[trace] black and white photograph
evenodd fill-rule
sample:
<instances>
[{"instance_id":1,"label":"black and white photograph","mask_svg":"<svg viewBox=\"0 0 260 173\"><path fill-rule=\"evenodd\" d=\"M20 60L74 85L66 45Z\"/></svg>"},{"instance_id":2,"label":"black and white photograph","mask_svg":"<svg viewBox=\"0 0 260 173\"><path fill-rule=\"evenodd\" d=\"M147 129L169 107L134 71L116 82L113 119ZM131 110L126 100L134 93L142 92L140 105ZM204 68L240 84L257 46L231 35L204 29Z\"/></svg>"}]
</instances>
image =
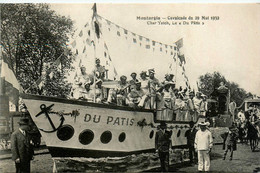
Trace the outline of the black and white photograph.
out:
<instances>
[{"instance_id":1,"label":"black and white photograph","mask_svg":"<svg viewBox=\"0 0 260 173\"><path fill-rule=\"evenodd\" d=\"M256 2L246 3L173 3L148 2L144 3L116 2L83 2L77 3L73 2L53 3L48 2L8 3L0 1L1 26L0 35L0 69L1 73L0 94L0 173L15 172L19 173L40 172L169 172L256 173L260 172L260 148L259 144L260 134L260 4Z\"/></svg>"}]
</instances>

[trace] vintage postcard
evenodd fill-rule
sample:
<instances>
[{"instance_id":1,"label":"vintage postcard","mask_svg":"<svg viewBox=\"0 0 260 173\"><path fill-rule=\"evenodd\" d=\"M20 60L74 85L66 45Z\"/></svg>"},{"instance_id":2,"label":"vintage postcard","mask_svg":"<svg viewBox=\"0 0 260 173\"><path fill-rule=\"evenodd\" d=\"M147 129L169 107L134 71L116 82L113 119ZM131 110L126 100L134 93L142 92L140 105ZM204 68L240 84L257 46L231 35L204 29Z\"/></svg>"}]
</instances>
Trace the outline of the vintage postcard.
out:
<instances>
[{"instance_id":1,"label":"vintage postcard","mask_svg":"<svg viewBox=\"0 0 260 173\"><path fill-rule=\"evenodd\" d=\"M259 164L258 143L260 131L260 43L260 5L256 3L107 3L1 3L1 86L0 90L1 98L1 157L0 172L28 171L37 172L91 172L95 171L108 172L143 172L189 172L202 171L225 172L260 172ZM21 151L23 155L17 155Z\"/></svg>"}]
</instances>

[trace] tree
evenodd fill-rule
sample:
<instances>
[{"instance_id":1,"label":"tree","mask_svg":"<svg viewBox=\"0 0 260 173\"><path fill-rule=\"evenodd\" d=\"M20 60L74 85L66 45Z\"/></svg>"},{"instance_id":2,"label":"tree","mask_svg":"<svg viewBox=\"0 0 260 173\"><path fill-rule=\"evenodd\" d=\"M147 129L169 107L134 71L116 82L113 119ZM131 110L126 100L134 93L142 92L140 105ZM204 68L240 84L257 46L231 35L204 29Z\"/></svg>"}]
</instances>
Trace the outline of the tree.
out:
<instances>
[{"instance_id":1,"label":"tree","mask_svg":"<svg viewBox=\"0 0 260 173\"><path fill-rule=\"evenodd\" d=\"M71 63L73 60L73 56L71 56L71 51L67 48L66 43L73 31L73 23L71 19L58 15L46 4L1 4L1 44L3 48L3 55L13 69L14 73L16 74L17 78L24 89L29 88L28 93L35 93L39 91L34 83L44 77L45 64L49 64L50 69L55 69L54 64L50 64L56 61L59 57L63 70L59 71L55 71L54 76L55 77L45 81L43 89L50 92L45 92L46 95L66 96L68 93L69 84L65 80L65 74L71 67Z\"/></svg>"},{"instance_id":2,"label":"tree","mask_svg":"<svg viewBox=\"0 0 260 173\"><path fill-rule=\"evenodd\" d=\"M208 96L209 96L213 93L214 89L218 88L220 83L220 82L224 82L225 86L230 89L230 99L232 102L232 100L236 102L237 106L241 105L244 99L247 98L250 93L248 93L242 88L240 88L238 84L234 82L227 81L225 77L221 74L219 72L215 72L213 73L206 73L205 75L201 75L199 78L199 87L201 92Z\"/></svg>"},{"instance_id":3,"label":"tree","mask_svg":"<svg viewBox=\"0 0 260 173\"><path fill-rule=\"evenodd\" d=\"M213 74L207 73L206 74L199 77L199 87L202 92L203 94L204 92L204 94L209 96L214 90L215 89L218 87L219 87L220 82L224 82L225 83L227 82L224 76L223 76L218 72L214 72Z\"/></svg>"}]
</instances>

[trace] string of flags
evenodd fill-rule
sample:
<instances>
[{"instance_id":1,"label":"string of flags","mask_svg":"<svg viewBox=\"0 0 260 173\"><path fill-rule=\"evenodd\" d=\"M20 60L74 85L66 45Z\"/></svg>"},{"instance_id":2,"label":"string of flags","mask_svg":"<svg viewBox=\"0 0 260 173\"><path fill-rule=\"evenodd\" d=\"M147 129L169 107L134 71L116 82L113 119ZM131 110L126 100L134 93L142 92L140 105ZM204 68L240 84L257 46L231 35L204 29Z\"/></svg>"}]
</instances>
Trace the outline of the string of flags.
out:
<instances>
[{"instance_id":1,"label":"string of flags","mask_svg":"<svg viewBox=\"0 0 260 173\"><path fill-rule=\"evenodd\" d=\"M104 24L104 26L107 26L108 31L112 31L115 30L116 35L119 37L125 37L125 39L130 39L135 44L139 44L140 47L143 47L147 49L152 49L154 52L156 49L167 54L174 55L174 51L175 53L177 51L177 47L176 45L172 45L166 44L153 40L150 39L144 36L137 34L126 29L112 22L97 14L96 16L99 22Z\"/></svg>"},{"instance_id":2,"label":"string of flags","mask_svg":"<svg viewBox=\"0 0 260 173\"><path fill-rule=\"evenodd\" d=\"M76 49L75 52L77 54L86 54L87 46L92 46L92 44L95 44L93 40L94 35L99 40L102 34L102 30L106 29L110 32L115 32L116 36L120 37L124 37L126 40L130 40L133 44L136 44L146 49L150 49L153 51L159 51L163 53L171 55L175 63L180 62L177 64L181 67L186 86L190 88L189 80L185 72L185 66L186 62L184 54L182 52L183 42L183 38L180 39L172 45L162 43L148 38L130 31L112 22L97 14L94 10L97 7L93 7L93 16L92 20L93 24L92 29L90 23L86 23L83 29L79 31L77 36L85 39L81 39L81 42L83 42L84 47L79 49L77 46L78 44L77 40L74 40L71 44L72 47ZM105 64L108 65L113 64L110 56L108 50L106 43L104 41L104 52ZM117 76L117 72L114 67L114 75ZM173 66L171 63L169 67L172 71Z\"/></svg>"},{"instance_id":3,"label":"string of flags","mask_svg":"<svg viewBox=\"0 0 260 173\"><path fill-rule=\"evenodd\" d=\"M189 80L186 74L185 65L186 63L185 56L182 49L183 49L183 38L180 39L174 43L177 45L177 49L178 51L177 53L179 61L179 66L180 66L182 70L182 74L184 78L186 87L190 89L191 89L190 86Z\"/></svg>"}]
</instances>

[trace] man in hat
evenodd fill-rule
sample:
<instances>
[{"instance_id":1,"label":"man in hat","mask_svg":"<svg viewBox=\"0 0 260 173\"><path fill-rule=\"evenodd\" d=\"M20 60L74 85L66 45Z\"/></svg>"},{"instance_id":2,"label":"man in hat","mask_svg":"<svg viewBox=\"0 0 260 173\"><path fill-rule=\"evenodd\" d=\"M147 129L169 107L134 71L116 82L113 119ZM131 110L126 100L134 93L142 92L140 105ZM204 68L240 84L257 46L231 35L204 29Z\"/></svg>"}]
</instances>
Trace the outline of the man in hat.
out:
<instances>
[{"instance_id":1,"label":"man in hat","mask_svg":"<svg viewBox=\"0 0 260 173\"><path fill-rule=\"evenodd\" d=\"M199 122L200 130L198 130L196 134L195 139L194 147L198 154L198 171L209 171L210 167L210 158L209 153L210 153L213 146L213 141L212 134L207 128L207 127L209 124L209 122L204 122L204 121L200 123Z\"/></svg>"},{"instance_id":2,"label":"man in hat","mask_svg":"<svg viewBox=\"0 0 260 173\"><path fill-rule=\"evenodd\" d=\"M170 82L166 81L164 84L163 90L161 94L163 99L162 100L159 104L157 102L157 109L161 109L164 111L157 112L157 120L171 121L176 119L173 116L173 109L175 102L175 98L174 94L171 89L170 89L173 84L174 83Z\"/></svg>"},{"instance_id":3,"label":"man in hat","mask_svg":"<svg viewBox=\"0 0 260 173\"><path fill-rule=\"evenodd\" d=\"M146 71L142 71L140 74L140 79L139 80L141 83L141 87L145 94L149 93L148 92L148 81Z\"/></svg>"},{"instance_id":4,"label":"man in hat","mask_svg":"<svg viewBox=\"0 0 260 173\"><path fill-rule=\"evenodd\" d=\"M193 98L194 98L194 94L193 92L189 92L189 97L187 101L187 110L188 108L185 119L187 121L192 121L196 122L197 120L195 116L194 117L195 112L195 108Z\"/></svg>"},{"instance_id":5,"label":"man in hat","mask_svg":"<svg viewBox=\"0 0 260 173\"><path fill-rule=\"evenodd\" d=\"M155 77L155 71L156 70L152 69L147 70L149 71L148 87L148 92L150 97L149 101L150 105L150 109L156 109L156 100L157 88L158 90L161 86L161 85L158 79L156 78Z\"/></svg>"},{"instance_id":6,"label":"man in hat","mask_svg":"<svg viewBox=\"0 0 260 173\"><path fill-rule=\"evenodd\" d=\"M165 81L162 82L163 86L166 82L169 82L174 83L172 84L170 89L173 91L175 87L175 83L173 79L174 75L172 74L166 74L165 77Z\"/></svg>"},{"instance_id":7,"label":"man in hat","mask_svg":"<svg viewBox=\"0 0 260 173\"><path fill-rule=\"evenodd\" d=\"M18 173L29 173L30 171L30 161L33 160L33 154L34 154L33 150L33 146L32 146L30 141L30 137L28 133L29 127L29 119L27 118L22 117L19 122L19 129L18 129L12 133L11 139L11 143L12 159L15 163L16 171Z\"/></svg>"},{"instance_id":8,"label":"man in hat","mask_svg":"<svg viewBox=\"0 0 260 173\"><path fill-rule=\"evenodd\" d=\"M156 132L155 141L155 146L156 152L158 152L160 160L161 166L161 171L164 172L168 172L169 168L169 152L172 152L171 146L172 147L171 139L172 131L165 130L167 129L167 125L165 122L161 122L159 130Z\"/></svg>"},{"instance_id":9,"label":"man in hat","mask_svg":"<svg viewBox=\"0 0 260 173\"><path fill-rule=\"evenodd\" d=\"M175 110L176 116L176 121L183 121L185 120L186 108L187 107L185 102L184 99L182 92L178 92L177 94L176 92L176 98L174 108L176 111Z\"/></svg>"},{"instance_id":10,"label":"man in hat","mask_svg":"<svg viewBox=\"0 0 260 173\"><path fill-rule=\"evenodd\" d=\"M199 92L197 92L195 97L193 98L194 108L194 112L193 117L195 121L197 120L200 113L200 107L202 102L201 93Z\"/></svg>"},{"instance_id":11,"label":"man in hat","mask_svg":"<svg viewBox=\"0 0 260 173\"><path fill-rule=\"evenodd\" d=\"M117 84L116 95L117 101L117 105L121 106L124 105L125 107L126 103L126 99L128 92L129 86L127 82L127 77L123 75L120 77L120 81L118 85Z\"/></svg>"},{"instance_id":12,"label":"man in hat","mask_svg":"<svg viewBox=\"0 0 260 173\"><path fill-rule=\"evenodd\" d=\"M128 95L127 94L128 105L131 107L136 107L142 98L144 94L142 93L144 92L142 92L140 87L138 87L139 90L137 91L137 85L131 85L130 87L130 91ZM140 86L139 83L138 86Z\"/></svg>"},{"instance_id":13,"label":"man in hat","mask_svg":"<svg viewBox=\"0 0 260 173\"><path fill-rule=\"evenodd\" d=\"M194 127L194 122L192 121L189 122L190 128L186 133L187 143L187 145L189 149L189 156L190 162L191 164L197 161L195 161L196 157L196 154L194 146L195 137L198 130L197 130L195 125Z\"/></svg>"},{"instance_id":14,"label":"man in hat","mask_svg":"<svg viewBox=\"0 0 260 173\"><path fill-rule=\"evenodd\" d=\"M206 117L206 115L208 108L207 99L206 95L202 94L201 97L202 97L202 101L200 105L199 110L201 116Z\"/></svg>"},{"instance_id":15,"label":"man in hat","mask_svg":"<svg viewBox=\"0 0 260 173\"><path fill-rule=\"evenodd\" d=\"M136 84L138 81L137 77L136 79L137 75L135 72L132 72L130 76L133 78L129 81L129 83L131 86Z\"/></svg>"},{"instance_id":16,"label":"man in hat","mask_svg":"<svg viewBox=\"0 0 260 173\"><path fill-rule=\"evenodd\" d=\"M221 135L221 136L224 140L223 144L223 148L225 151L224 153L223 160L225 160L228 150L230 150L230 159L228 160L232 160L233 155L233 151L235 151L237 149L236 142L238 135L236 129L236 127L232 126L230 128L229 126L229 131Z\"/></svg>"},{"instance_id":17,"label":"man in hat","mask_svg":"<svg viewBox=\"0 0 260 173\"><path fill-rule=\"evenodd\" d=\"M100 63L100 59L97 58L96 61L96 65L95 69L96 75L97 78L102 80L103 81L105 77L105 73L106 71L105 67L101 66Z\"/></svg>"}]
</instances>

